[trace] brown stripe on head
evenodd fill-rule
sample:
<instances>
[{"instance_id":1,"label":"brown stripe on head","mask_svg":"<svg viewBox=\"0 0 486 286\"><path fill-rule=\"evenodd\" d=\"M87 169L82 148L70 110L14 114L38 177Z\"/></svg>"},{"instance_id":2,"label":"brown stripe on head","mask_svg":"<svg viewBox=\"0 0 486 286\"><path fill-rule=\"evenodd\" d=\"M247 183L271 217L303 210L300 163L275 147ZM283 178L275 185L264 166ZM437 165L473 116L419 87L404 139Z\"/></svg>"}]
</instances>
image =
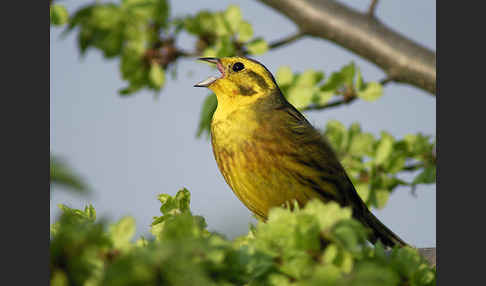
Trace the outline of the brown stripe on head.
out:
<instances>
[{"instance_id":1,"label":"brown stripe on head","mask_svg":"<svg viewBox=\"0 0 486 286\"><path fill-rule=\"evenodd\" d=\"M262 90L267 90L269 87L267 83L263 77L257 73L251 70L247 72L248 76L252 78Z\"/></svg>"},{"instance_id":2,"label":"brown stripe on head","mask_svg":"<svg viewBox=\"0 0 486 286\"><path fill-rule=\"evenodd\" d=\"M256 91L251 87L246 87L242 85L237 85L237 86L239 90L239 94L245 96L250 96L256 93Z\"/></svg>"}]
</instances>

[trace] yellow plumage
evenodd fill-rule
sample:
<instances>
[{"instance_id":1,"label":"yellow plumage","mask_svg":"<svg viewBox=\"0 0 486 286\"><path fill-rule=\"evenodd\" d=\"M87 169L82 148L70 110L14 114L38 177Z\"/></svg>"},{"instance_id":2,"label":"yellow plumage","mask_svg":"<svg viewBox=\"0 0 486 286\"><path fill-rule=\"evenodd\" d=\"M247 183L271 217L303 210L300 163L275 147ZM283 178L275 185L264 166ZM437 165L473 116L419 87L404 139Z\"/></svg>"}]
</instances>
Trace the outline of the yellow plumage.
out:
<instances>
[{"instance_id":1,"label":"yellow plumage","mask_svg":"<svg viewBox=\"0 0 486 286\"><path fill-rule=\"evenodd\" d=\"M340 163L330 146L318 131L304 118L302 114L286 101L271 74L263 65L251 59L240 57L219 58L208 58L201 59L216 64L222 75L219 79L211 78L196 85L210 88L217 95L218 105L211 122L211 137L214 155L220 170L226 181L237 196L253 213L265 220L271 207L282 206L287 202L295 200L302 206L312 199L316 198L326 201L333 200L344 206L351 206L355 217L374 231L369 240L375 242L378 238L386 245L406 245L402 240L382 224L367 208L358 195Z\"/></svg>"}]
</instances>

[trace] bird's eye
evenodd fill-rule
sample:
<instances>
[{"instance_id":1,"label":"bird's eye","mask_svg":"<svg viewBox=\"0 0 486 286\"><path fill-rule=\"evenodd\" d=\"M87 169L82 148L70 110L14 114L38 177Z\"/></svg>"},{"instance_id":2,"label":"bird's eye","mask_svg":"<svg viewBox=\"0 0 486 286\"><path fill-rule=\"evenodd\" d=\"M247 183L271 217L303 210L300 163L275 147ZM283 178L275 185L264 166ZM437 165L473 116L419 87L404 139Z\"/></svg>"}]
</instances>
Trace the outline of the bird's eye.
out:
<instances>
[{"instance_id":1,"label":"bird's eye","mask_svg":"<svg viewBox=\"0 0 486 286\"><path fill-rule=\"evenodd\" d=\"M240 71L244 69L244 67L243 63L239 62L238 62L234 64L232 69L234 69L232 70L236 72Z\"/></svg>"}]
</instances>

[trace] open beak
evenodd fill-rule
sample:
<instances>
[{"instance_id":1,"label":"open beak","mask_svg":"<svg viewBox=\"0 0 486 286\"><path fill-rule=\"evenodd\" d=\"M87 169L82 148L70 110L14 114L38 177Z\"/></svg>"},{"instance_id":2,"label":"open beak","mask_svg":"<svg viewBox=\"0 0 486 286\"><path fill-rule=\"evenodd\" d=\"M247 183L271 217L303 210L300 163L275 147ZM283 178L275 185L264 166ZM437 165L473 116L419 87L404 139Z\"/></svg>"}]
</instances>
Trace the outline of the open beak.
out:
<instances>
[{"instance_id":1,"label":"open beak","mask_svg":"<svg viewBox=\"0 0 486 286\"><path fill-rule=\"evenodd\" d=\"M200 60L215 64L217 65L217 67L221 74L221 76L220 78L223 78L225 74L224 71L223 67L220 60L217 58L205 57L207 58L201 58L197 59ZM212 76L207 79L200 82L194 85L194 87L207 87L216 81L218 78Z\"/></svg>"}]
</instances>

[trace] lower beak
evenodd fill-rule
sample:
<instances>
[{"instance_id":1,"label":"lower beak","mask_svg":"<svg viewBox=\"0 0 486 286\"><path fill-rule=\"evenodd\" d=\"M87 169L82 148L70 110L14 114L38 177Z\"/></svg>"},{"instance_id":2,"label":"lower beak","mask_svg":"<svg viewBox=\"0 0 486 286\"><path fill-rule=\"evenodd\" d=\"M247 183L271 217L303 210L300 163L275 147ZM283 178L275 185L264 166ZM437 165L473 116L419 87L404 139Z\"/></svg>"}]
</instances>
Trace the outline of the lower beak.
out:
<instances>
[{"instance_id":1,"label":"lower beak","mask_svg":"<svg viewBox=\"0 0 486 286\"><path fill-rule=\"evenodd\" d=\"M207 87L217 80L219 78L212 76L207 79L200 82L194 85L194 87ZM200 58L197 60L205 61L211 63L216 64L218 68L219 71L223 73L222 70L222 66L220 61L218 58L206 57L204 58Z\"/></svg>"}]
</instances>

